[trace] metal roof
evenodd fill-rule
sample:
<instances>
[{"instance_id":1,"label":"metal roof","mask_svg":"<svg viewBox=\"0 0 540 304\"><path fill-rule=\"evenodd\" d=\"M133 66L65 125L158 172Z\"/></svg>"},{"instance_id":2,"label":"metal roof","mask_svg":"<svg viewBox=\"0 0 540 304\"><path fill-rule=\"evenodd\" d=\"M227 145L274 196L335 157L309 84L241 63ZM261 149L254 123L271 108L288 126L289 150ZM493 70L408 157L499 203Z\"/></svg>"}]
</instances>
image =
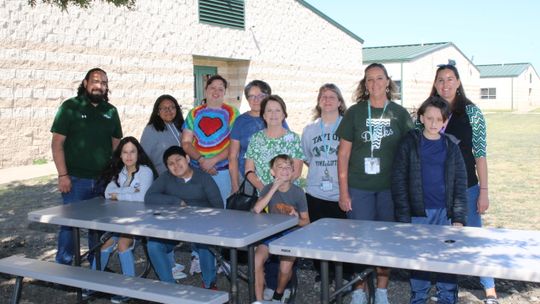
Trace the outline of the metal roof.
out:
<instances>
[{"instance_id":1,"label":"metal roof","mask_svg":"<svg viewBox=\"0 0 540 304\"><path fill-rule=\"evenodd\" d=\"M529 63L510 63L506 64L499 64L477 65L480 72L480 78L506 77L516 77L520 75L525 71L526 71L531 64Z\"/></svg>"},{"instance_id":2,"label":"metal roof","mask_svg":"<svg viewBox=\"0 0 540 304\"><path fill-rule=\"evenodd\" d=\"M421 44L399 45L388 46L366 47L363 48L363 59L364 63L383 62L396 62L411 61L425 55L449 46L456 46L451 42L441 42L437 43L425 43Z\"/></svg>"},{"instance_id":3,"label":"metal roof","mask_svg":"<svg viewBox=\"0 0 540 304\"><path fill-rule=\"evenodd\" d=\"M319 16L327 21L331 24L335 26L339 29L353 38L363 44L364 40L331 18L305 1L301 0L297 0L298 3L309 9Z\"/></svg>"}]
</instances>

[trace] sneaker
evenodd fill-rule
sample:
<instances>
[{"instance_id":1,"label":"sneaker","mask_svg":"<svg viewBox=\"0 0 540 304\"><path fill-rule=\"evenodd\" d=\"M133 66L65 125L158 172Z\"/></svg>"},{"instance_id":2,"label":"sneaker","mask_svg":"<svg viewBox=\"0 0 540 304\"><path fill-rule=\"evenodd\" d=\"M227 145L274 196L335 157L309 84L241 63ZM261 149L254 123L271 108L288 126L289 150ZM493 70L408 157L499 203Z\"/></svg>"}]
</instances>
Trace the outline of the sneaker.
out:
<instances>
[{"instance_id":1,"label":"sneaker","mask_svg":"<svg viewBox=\"0 0 540 304\"><path fill-rule=\"evenodd\" d=\"M192 256L191 260L190 271L189 270L190 275L193 275L195 273L201 273L200 263L199 262L199 258L195 256Z\"/></svg>"},{"instance_id":2,"label":"sneaker","mask_svg":"<svg viewBox=\"0 0 540 304\"><path fill-rule=\"evenodd\" d=\"M87 289L83 289L82 292L82 300L85 301L89 299L97 293L96 291Z\"/></svg>"},{"instance_id":3,"label":"sneaker","mask_svg":"<svg viewBox=\"0 0 540 304\"><path fill-rule=\"evenodd\" d=\"M182 265L180 264L176 264L174 265L176 266L171 269L173 278L176 280L178 280L186 278L188 276L182 271L186 268Z\"/></svg>"},{"instance_id":4,"label":"sneaker","mask_svg":"<svg viewBox=\"0 0 540 304\"><path fill-rule=\"evenodd\" d=\"M486 304L499 304L498 299L492 296L489 296L483 300L483 303Z\"/></svg>"},{"instance_id":5,"label":"sneaker","mask_svg":"<svg viewBox=\"0 0 540 304\"><path fill-rule=\"evenodd\" d=\"M357 289L353 291L352 295L351 304L366 304L368 303L366 293L361 289Z\"/></svg>"},{"instance_id":6,"label":"sneaker","mask_svg":"<svg viewBox=\"0 0 540 304\"><path fill-rule=\"evenodd\" d=\"M110 300L111 300L111 303L119 304L124 303L130 300L130 298L125 296L115 295L116 296L112 296Z\"/></svg>"},{"instance_id":7,"label":"sneaker","mask_svg":"<svg viewBox=\"0 0 540 304\"><path fill-rule=\"evenodd\" d=\"M229 263L223 260L220 266L217 271L218 275L220 273L230 274L231 272L231 267Z\"/></svg>"},{"instance_id":8,"label":"sneaker","mask_svg":"<svg viewBox=\"0 0 540 304\"><path fill-rule=\"evenodd\" d=\"M377 288L375 292L375 299L374 303L377 304L389 304L388 300L388 296L387 289Z\"/></svg>"},{"instance_id":9,"label":"sneaker","mask_svg":"<svg viewBox=\"0 0 540 304\"><path fill-rule=\"evenodd\" d=\"M274 292L274 290L269 288L265 288L263 294L263 299L268 301L272 299Z\"/></svg>"},{"instance_id":10,"label":"sneaker","mask_svg":"<svg viewBox=\"0 0 540 304\"><path fill-rule=\"evenodd\" d=\"M211 287L206 287L205 283L203 281L202 286L202 288L207 289L215 290L217 291L218 289L216 283L214 282L209 286Z\"/></svg>"},{"instance_id":11,"label":"sneaker","mask_svg":"<svg viewBox=\"0 0 540 304\"><path fill-rule=\"evenodd\" d=\"M183 271L185 270L185 266L181 264L177 263L174 264L176 265L172 268L180 269L177 271Z\"/></svg>"},{"instance_id":12,"label":"sneaker","mask_svg":"<svg viewBox=\"0 0 540 304\"><path fill-rule=\"evenodd\" d=\"M285 300L284 293L280 295L275 292L274 293L274 294L272 298L272 302L277 303L285 303Z\"/></svg>"},{"instance_id":13,"label":"sneaker","mask_svg":"<svg viewBox=\"0 0 540 304\"><path fill-rule=\"evenodd\" d=\"M291 289L287 288L288 289L285 289L283 294L282 301L284 303L288 303L288 301L290 297L292 292L291 293Z\"/></svg>"}]
</instances>

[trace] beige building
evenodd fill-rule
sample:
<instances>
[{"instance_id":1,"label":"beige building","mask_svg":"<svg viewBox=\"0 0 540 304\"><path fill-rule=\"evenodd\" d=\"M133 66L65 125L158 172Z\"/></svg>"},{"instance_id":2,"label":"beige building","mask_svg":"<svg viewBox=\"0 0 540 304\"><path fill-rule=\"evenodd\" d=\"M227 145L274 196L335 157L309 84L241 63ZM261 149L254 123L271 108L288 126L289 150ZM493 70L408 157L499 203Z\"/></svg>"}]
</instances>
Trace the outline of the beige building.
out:
<instances>
[{"instance_id":1,"label":"beige building","mask_svg":"<svg viewBox=\"0 0 540 304\"><path fill-rule=\"evenodd\" d=\"M480 99L478 103L483 109L513 110L526 111L540 106L540 78L531 63L511 63L509 64L499 64L479 65L477 66L480 71Z\"/></svg>"},{"instance_id":2,"label":"beige building","mask_svg":"<svg viewBox=\"0 0 540 304\"><path fill-rule=\"evenodd\" d=\"M364 68L371 63L378 62L384 64L387 69L390 76L396 83L400 89L400 98L396 101L409 109L416 109L430 94L438 64L447 64L451 59L455 62L461 77L467 96L475 103L479 98L479 71L471 61L451 42L444 42L442 43L434 43L403 45L372 47L365 47L363 50L364 62Z\"/></svg>"},{"instance_id":3,"label":"beige building","mask_svg":"<svg viewBox=\"0 0 540 304\"><path fill-rule=\"evenodd\" d=\"M246 83L254 79L261 79L270 83L274 92L282 96L289 106L289 125L298 133L310 119L319 86L327 82L337 83L348 100L361 74L363 40L303 1L297 0L168 0L138 1L135 10L118 8L96 0L88 10L70 6L67 12L62 12L59 8L39 2L35 8L30 7L27 0L0 0L0 41L0 138L0 168L26 164L51 159L49 130L56 111L62 101L75 95L78 86L87 71L96 66L108 71L112 102L119 110L125 135L139 136L148 119L155 99L162 94L172 94L183 104L184 113L201 99L203 81L208 74L219 73L231 82L225 100L245 111L246 107L242 89Z\"/></svg>"}]
</instances>

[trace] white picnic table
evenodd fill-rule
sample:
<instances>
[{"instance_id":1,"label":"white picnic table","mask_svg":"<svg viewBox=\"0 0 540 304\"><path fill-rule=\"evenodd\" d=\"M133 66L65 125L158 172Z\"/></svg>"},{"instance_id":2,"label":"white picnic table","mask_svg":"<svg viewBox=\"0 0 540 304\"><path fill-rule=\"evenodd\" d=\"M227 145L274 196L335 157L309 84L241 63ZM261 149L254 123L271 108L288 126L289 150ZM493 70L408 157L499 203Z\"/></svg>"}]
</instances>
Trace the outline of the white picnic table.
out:
<instances>
[{"instance_id":1,"label":"white picnic table","mask_svg":"<svg viewBox=\"0 0 540 304\"><path fill-rule=\"evenodd\" d=\"M254 300L254 246L257 242L277 233L297 225L298 219L294 217L274 214L258 214L242 211L193 207L181 207L177 205L165 205L147 204L140 202L114 201L102 199L94 199L87 201L58 206L30 212L28 216L29 221L74 227L76 231L76 248L79 247L78 234L79 228L107 231L149 237L205 244L229 248L231 260L231 300L235 303L239 303L237 263L237 250L244 247L248 247L249 289L250 302ZM76 249L76 255L80 255L80 251Z\"/></svg>"},{"instance_id":2,"label":"white picnic table","mask_svg":"<svg viewBox=\"0 0 540 304\"><path fill-rule=\"evenodd\" d=\"M328 261L342 262L396 268L466 275L483 276L523 281L540 282L540 231L534 231L486 228L441 226L339 219L321 219L270 243L270 250L272 254L316 259L321 260L322 273L321 282L321 301L328 304L329 297Z\"/></svg>"}]
</instances>

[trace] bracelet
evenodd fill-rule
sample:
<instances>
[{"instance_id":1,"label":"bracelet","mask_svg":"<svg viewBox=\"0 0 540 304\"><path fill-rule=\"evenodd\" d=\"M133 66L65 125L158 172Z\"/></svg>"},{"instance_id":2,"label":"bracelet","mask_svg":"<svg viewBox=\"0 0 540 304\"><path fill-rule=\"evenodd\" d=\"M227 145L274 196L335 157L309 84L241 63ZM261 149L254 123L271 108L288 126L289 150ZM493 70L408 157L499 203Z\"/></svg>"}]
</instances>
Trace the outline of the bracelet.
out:
<instances>
[{"instance_id":1,"label":"bracelet","mask_svg":"<svg viewBox=\"0 0 540 304\"><path fill-rule=\"evenodd\" d=\"M68 176L68 173L64 174L60 174L59 173L58 178L65 176Z\"/></svg>"},{"instance_id":2,"label":"bracelet","mask_svg":"<svg viewBox=\"0 0 540 304\"><path fill-rule=\"evenodd\" d=\"M486 187L480 187L481 190L488 190L488 188Z\"/></svg>"}]
</instances>

